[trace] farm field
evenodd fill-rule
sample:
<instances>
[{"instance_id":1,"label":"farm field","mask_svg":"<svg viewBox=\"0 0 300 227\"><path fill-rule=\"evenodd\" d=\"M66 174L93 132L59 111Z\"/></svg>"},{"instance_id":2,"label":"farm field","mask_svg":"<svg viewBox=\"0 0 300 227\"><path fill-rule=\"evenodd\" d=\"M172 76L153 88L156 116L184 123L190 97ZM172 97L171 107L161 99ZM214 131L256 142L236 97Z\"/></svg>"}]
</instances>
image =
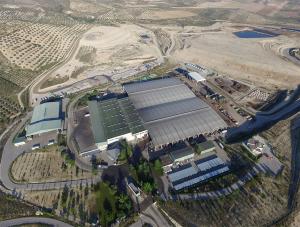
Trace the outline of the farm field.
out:
<instances>
[{"instance_id":1,"label":"farm field","mask_svg":"<svg viewBox=\"0 0 300 227\"><path fill-rule=\"evenodd\" d=\"M81 227L83 222L88 222L90 223L95 221L101 211L103 215L103 205L107 205L113 207L109 214L115 217L115 216L119 218L132 213L132 203L127 195L117 191L115 188L108 186L108 184L102 182L96 185L81 185L75 188L64 187L63 189L59 190L37 191L26 191L22 193L24 199L43 206L52 209L52 213L80 224ZM116 207L118 207L118 213L116 213ZM106 223L102 218L101 222ZM109 226L104 224L101 226Z\"/></svg>"},{"instance_id":2,"label":"farm field","mask_svg":"<svg viewBox=\"0 0 300 227\"><path fill-rule=\"evenodd\" d=\"M0 50L5 57L12 63L24 69L29 69L35 71L45 68L47 68L63 60L63 59L69 51L77 36L83 32L88 26L81 24L70 26L46 24L35 24L29 23L28 25L17 31L5 36L0 37Z\"/></svg>"},{"instance_id":3,"label":"farm field","mask_svg":"<svg viewBox=\"0 0 300 227\"><path fill-rule=\"evenodd\" d=\"M58 180L76 179L80 179L92 177L94 175L91 173L82 171L75 167L75 165L68 165L64 158L62 156L60 152L58 151L56 146L52 146L44 150L39 151L35 151L28 153L23 154L16 159L11 168L11 172L13 179L17 181L30 182L46 182Z\"/></svg>"},{"instance_id":4,"label":"farm field","mask_svg":"<svg viewBox=\"0 0 300 227\"><path fill-rule=\"evenodd\" d=\"M55 214L59 215L63 214L64 217L71 217L71 220L80 221L80 219L84 219L88 217L88 215L93 208L90 205L94 197L91 186L83 185L75 188L70 188L66 187L59 190L37 191L25 191L22 193L25 200L37 204L41 205L45 207L53 209Z\"/></svg>"}]
</instances>

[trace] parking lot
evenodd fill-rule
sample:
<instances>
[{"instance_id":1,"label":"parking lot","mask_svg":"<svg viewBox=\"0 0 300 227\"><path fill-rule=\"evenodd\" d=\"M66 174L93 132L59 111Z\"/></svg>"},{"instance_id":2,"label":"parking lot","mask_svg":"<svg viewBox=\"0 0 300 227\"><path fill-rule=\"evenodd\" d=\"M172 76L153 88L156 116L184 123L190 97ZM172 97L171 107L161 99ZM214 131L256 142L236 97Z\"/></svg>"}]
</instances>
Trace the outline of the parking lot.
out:
<instances>
[{"instance_id":1,"label":"parking lot","mask_svg":"<svg viewBox=\"0 0 300 227\"><path fill-rule=\"evenodd\" d=\"M58 135L56 131L53 132L43 133L44 134L33 136L34 137L30 140L26 140L26 143L27 144L18 146L19 147L14 146L15 150L21 152L30 152L32 151L34 146L38 148L38 147L43 148L49 145L49 143L57 143L57 135Z\"/></svg>"},{"instance_id":2,"label":"parking lot","mask_svg":"<svg viewBox=\"0 0 300 227\"><path fill-rule=\"evenodd\" d=\"M76 112L75 113L77 125L75 126L74 133L74 137L78 145L79 151L81 153L91 150L95 149L96 148L93 134L91 127L90 117L87 115L85 115L89 112L88 107L87 107L81 109Z\"/></svg>"}]
</instances>

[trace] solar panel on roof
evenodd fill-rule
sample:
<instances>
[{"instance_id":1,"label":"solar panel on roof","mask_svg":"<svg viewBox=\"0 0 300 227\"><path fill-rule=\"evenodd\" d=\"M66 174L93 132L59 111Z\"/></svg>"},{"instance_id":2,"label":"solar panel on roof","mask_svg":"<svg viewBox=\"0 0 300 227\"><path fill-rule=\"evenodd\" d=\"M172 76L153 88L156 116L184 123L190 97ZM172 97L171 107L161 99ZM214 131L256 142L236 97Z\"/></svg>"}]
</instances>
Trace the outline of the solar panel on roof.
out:
<instances>
[{"instance_id":1,"label":"solar panel on roof","mask_svg":"<svg viewBox=\"0 0 300 227\"><path fill-rule=\"evenodd\" d=\"M179 190L184 188L189 187L195 184L200 183L218 175L222 174L230 170L229 169L227 166L221 168L205 174L203 175L196 175L192 178L185 181L179 182L181 183L176 183L176 181L174 185L173 185L175 190Z\"/></svg>"}]
</instances>

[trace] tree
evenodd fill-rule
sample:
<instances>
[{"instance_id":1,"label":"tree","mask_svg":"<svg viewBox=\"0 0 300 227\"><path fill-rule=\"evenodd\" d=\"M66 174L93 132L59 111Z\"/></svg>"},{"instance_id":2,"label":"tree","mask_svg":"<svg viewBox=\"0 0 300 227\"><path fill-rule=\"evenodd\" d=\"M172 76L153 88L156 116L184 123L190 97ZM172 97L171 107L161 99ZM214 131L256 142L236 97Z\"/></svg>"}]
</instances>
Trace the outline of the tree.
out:
<instances>
[{"instance_id":1,"label":"tree","mask_svg":"<svg viewBox=\"0 0 300 227\"><path fill-rule=\"evenodd\" d=\"M127 195L125 194L120 194L118 197L118 207L122 210L123 210L126 215L129 211L130 211L132 206L131 201Z\"/></svg>"},{"instance_id":2,"label":"tree","mask_svg":"<svg viewBox=\"0 0 300 227\"><path fill-rule=\"evenodd\" d=\"M153 185L151 183L147 182L145 183L144 183L142 187L144 192L146 192L148 194L152 192L153 190Z\"/></svg>"},{"instance_id":3,"label":"tree","mask_svg":"<svg viewBox=\"0 0 300 227\"><path fill-rule=\"evenodd\" d=\"M156 161L155 159L154 165L154 169L157 174L161 176L162 174L163 176L163 170L161 161L158 159Z\"/></svg>"},{"instance_id":4,"label":"tree","mask_svg":"<svg viewBox=\"0 0 300 227\"><path fill-rule=\"evenodd\" d=\"M90 187L86 186L84 192L85 197L87 197L89 193L89 188Z\"/></svg>"},{"instance_id":5,"label":"tree","mask_svg":"<svg viewBox=\"0 0 300 227\"><path fill-rule=\"evenodd\" d=\"M133 147L131 145L127 145L127 150L126 148L127 154L127 159L132 157L133 153Z\"/></svg>"},{"instance_id":6,"label":"tree","mask_svg":"<svg viewBox=\"0 0 300 227\"><path fill-rule=\"evenodd\" d=\"M61 204L64 208L66 206L67 198L68 200L69 189L67 185L65 185L61 196Z\"/></svg>"}]
</instances>

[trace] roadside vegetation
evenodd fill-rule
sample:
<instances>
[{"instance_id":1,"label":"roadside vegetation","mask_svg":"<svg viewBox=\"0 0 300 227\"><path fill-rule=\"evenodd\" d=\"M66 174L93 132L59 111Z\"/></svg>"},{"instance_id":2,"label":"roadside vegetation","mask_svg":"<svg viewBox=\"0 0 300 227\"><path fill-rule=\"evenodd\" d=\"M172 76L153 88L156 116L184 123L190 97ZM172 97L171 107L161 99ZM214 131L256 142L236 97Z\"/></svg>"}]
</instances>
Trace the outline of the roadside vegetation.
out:
<instances>
[{"instance_id":1,"label":"roadside vegetation","mask_svg":"<svg viewBox=\"0 0 300 227\"><path fill-rule=\"evenodd\" d=\"M118 159L119 164L123 164L128 165L129 169L129 175L140 185L142 190L146 193L148 194L152 194L156 192L157 188L153 175L156 173L161 176L162 171L162 167L160 162L157 159L157 161L153 163L149 163L149 162L139 155L136 155L139 153L138 148L139 147L133 147L124 140L124 141L121 142L121 150Z\"/></svg>"},{"instance_id":2,"label":"roadside vegetation","mask_svg":"<svg viewBox=\"0 0 300 227\"><path fill-rule=\"evenodd\" d=\"M125 194L119 192L113 187L108 185L107 183L102 182L94 186L94 194L95 198L93 206L95 206L96 211L99 216L101 226L110 226L117 220L121 220L133 214L133 207L131 199Z\"/></svg>"},{"instance_id":3,"label":"roadside vegetation","mask_svg":"<svg viewBox=\"0 0 300 227\"><path fill-rule=\"evenodd\" d=\"M62 77L50 78L43 83L40 88L42 89L46 88L59 84L63 83L69 80L68 76L64 76Z\"/></svg>"},{"instance_id":4,"label":"roadside vegetation","mask_svg":"<svg viewBox=\"0 0 300 227\"><path fill-rule=\"evenodd\" d=\"M33 207L29 205L19 201L14 197L13 196L7 195L0 191L0 205L1 203L0 210L0 221L3 220L16 218L26 216L35 215L35 211L36 211Z\"/></svg>"}]
</instances>

